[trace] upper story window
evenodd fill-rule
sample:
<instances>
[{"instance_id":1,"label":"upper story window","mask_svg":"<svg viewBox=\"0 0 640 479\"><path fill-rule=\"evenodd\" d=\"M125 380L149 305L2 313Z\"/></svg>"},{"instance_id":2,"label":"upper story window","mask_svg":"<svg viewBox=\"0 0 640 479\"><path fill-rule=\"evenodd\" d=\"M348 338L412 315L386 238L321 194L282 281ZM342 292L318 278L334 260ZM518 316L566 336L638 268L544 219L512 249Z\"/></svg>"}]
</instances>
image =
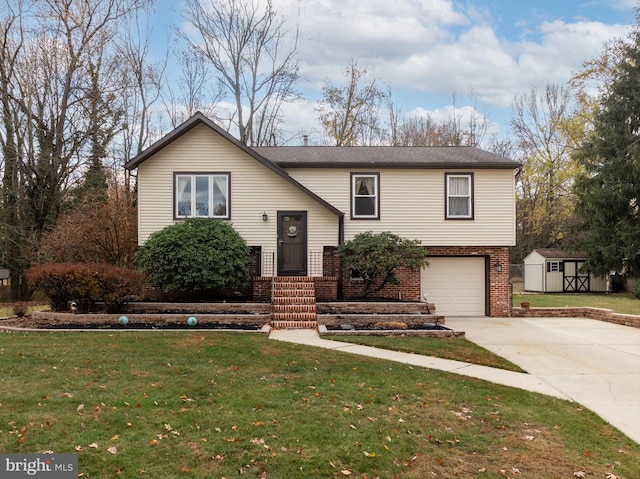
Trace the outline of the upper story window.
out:
<instances>
[{"instance_id":1,"label":"upper story window","mask_svg":"<svg viewBox=\"0 0 640 479\"><path fill-rule=\"evenodd\" d=\"M229 193L230 173L222 173L202 174L198 173L176 173L174 177L175 187L175 218L198 217L206 217L224 219L228 219L230 215Z\"/></svg>"},{"instance_id":2,"label":"upper story window","mask_svg":"<svg viewBox=\"0 0 640 479\"><path fill-rule=\"evenodd\" d=\"M379 219L379 207L380 203L379 190L379 173L351 173L351 190L352 194L351 209L351 219Z\"/></svg>"},{"instance_id":3,"label":"upper story window","mask_svg":"<svg viewBox=\"0 0 640 479\"><path fill-rule=\"evenodd\" d=\"M473 173L448 173L445 174L446 188L446 219L473 219Z\"/></svg>"}]
</instances>

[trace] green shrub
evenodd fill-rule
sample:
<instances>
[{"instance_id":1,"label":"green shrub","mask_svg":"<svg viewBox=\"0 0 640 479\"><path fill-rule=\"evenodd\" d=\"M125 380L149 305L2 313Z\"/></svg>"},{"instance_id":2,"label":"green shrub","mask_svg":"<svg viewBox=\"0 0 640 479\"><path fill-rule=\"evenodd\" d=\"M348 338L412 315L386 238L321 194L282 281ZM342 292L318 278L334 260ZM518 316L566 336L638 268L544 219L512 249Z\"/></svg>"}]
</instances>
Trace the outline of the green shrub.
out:
<instances>
[{"instance_id":1,"label":"green shrub","mask_svg":"<svg viewBox=\"0 0 640 479\"><path fill-rule=\"evenodd\" d=\"M640 279L637 279L634 288L633 293L636 298L640 299Z\"/></svg>"},{"instance_id":2,"label":"green shrub","mask_svg":"<svg viewBox=\"0 0 640 479\"><path fill-rule=\"evenodd\" d=\"M188 292L195 292L207 298L223 295L227 292L242 291L249 285L249 273L250 251L245 241L233 228L230 224L218 220L202 218L191 218L169 226L152 234L135 255L134 263L139 270L146 274L151 283L162 288L166 291L177 290Z\"/></svg>"},{"instance_id":3,"label":"green shrub","mask_svg":"<svg viewBox=\"0 0 640 479\"><path fill-rule=\"evenodd\" d=\"M338 249L342 267L345 272L353 271L364 280L364 297L382 290L388 284L396 284L400 283L395 275L395 268L404 267L414 271L428 265L427 258L427 250L421 246L420 241L406 239L389 232L383 232L379 234L374 234L369 231L357 235L351 240L344 243Z\"/></svg>"},{"instance_id":4,"label":"green shrub","mask_svg":"<svg viewBox=\"0 0 640 479\"><path fill-rule=\"evenodd\" d=\"M24 302L15 302L13 305L13 314L18 317L23 317L27 315L28 311L28 303Z\"/></svg>"},{"instance_id":5,"label":"green shrub","mask_svg":"<svg viewBox=\"0 0 640 479\"><path fill-rule=\"evenodd\" d=\"M71 302L76 302L78 312L86 312L91 310L98 301L103 301L109 312L119 311L132 295L139 293L145 276L137 272L121 267L105 264L77 263L46 263L33 266L27 271L26 276L29 285L33 288L42 290L48 297L52 311L67 311Z\"/></svg>"}]
</instances>

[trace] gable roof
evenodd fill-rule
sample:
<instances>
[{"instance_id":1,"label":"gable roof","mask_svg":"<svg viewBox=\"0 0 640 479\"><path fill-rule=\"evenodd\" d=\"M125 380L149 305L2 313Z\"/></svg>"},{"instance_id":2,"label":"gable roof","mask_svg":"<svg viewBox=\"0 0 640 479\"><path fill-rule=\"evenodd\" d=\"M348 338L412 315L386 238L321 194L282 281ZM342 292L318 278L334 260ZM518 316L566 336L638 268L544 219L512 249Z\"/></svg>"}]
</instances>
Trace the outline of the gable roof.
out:
<instances>
[{"instance_id":1,"label":"gable roof","mask_svg":"<svg viewBox=\"0 0 640 479\"><path fill-rule=\"evenodd\" d=\"M405 168L435 168L514 169L520 166L519 162L473 147L462 146L456 147L445 146L435 147L423 147L413 146L403 147L381 146L355 146L349 147L327 146L284 146L280 147L255 147L255 151L282 167L343 167L347 168L380 167Z\"/></svg>"},{"instance_id":2,"label":"gable roof","mask_svg":"<svg viewBox=\"0 0 640 479\"><path fill-rule=\"evenodd\" d=\"M151 158L168 145L199 125L204 125L210 128L225 139L230 142L279 176L338 216L344 216L344 213L292 178L286 171L276 164L261 155L254 149L248 147L229 134L200 112L197 112L190 118L139 154L130 160L124 165L128 170L132 170L136 168L143 162Z\"/></svg>"},{"instance_id":3,"label":"gable roof","mask_svg":"<svg viewBox=\"0 0 640 479\"><path fill-rule=\"evenodd\" d=\"M546 259L586 259L586 254L581 252L575 251L560 250L553 248L539 248L532 251L536 252Z\"/></svg>"}]
</instances>

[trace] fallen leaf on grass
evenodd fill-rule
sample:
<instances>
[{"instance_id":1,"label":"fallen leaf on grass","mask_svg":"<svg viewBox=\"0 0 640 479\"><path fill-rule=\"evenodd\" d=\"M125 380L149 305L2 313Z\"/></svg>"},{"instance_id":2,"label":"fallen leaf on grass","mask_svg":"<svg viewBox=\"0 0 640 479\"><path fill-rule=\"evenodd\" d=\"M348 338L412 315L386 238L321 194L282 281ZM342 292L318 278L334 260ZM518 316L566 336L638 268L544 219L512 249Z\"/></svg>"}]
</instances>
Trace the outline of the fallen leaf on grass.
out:
<instances>
[{"instance_id":1,"label":"fallen leaf on grass","mask_svg":"<svg viewBox=\"0 0 640 479\"><path fill-rule=\"evenodd\" d=\"M584 478L586 477L586 473L583 471L576 471L573 473L574 477L579 478Z\"/></svg>"},{"instance_id":2,"label":"fallen leaf on grass","mask_svg":"<svg viewBox=\"0 0 640 479\"><path fill-rule=\"evenodd\" d=\"M365 451L362 453L366 456L364 457L376 457L376 453L375 452L371 453L370 453L366 451Z\"/></svg>"},{"instance_id":3,"label":"fallen leaf on grass","mask_svg":"<svg viewBox=\"0 0 640 479\"><path fill-rule=\"evenodd\" d=\"M117 448L114 446L110 446L112 447L107 448L107 452L108 452L115 455L116 453L117 455Z\"/></svg>"},{"instance_id":4,"label":"fallen leaf on grass","mask_svg":"<svg viewBox=\"0 0 640 479\"><path fill-rule=\"evenodd\" d=\"M88 445L88 447L92 448L96 448L96 450L99 446L98 444L94 442L94 443Z\"/></svg>"},{"instance_id":5,"label":"fallen leaf on grass","mask_svg":"<svg viewBox=\"0 0 640 479\"><path fill-rule=\"evenodd\" d=\"M347 470L342 470L341 472L344 476L348 476L352 474L351 471Z\"/></svg>"}]
</instances>

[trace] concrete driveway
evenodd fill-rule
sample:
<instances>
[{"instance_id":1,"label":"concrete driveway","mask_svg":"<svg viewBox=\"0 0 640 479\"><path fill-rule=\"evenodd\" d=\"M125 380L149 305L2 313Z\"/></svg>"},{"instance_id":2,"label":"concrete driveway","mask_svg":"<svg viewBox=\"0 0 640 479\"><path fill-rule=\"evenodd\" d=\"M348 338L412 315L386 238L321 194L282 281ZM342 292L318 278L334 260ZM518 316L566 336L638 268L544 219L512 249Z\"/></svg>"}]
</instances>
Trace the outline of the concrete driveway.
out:
<instances>
[{"instance_id":1,"label":"concrete driveway","mask_svg":"<svg viewBox=\"0 0 640 479\"><path fill-rule=\"evenodd\" d=\"M478 317L474 318L446 318L446 326L456 330L465 331L467 339L513 362L528 372L572 399L590 409L640 444L640 329L582 318L498 318Z\"/></svg>"}]
</instances>

